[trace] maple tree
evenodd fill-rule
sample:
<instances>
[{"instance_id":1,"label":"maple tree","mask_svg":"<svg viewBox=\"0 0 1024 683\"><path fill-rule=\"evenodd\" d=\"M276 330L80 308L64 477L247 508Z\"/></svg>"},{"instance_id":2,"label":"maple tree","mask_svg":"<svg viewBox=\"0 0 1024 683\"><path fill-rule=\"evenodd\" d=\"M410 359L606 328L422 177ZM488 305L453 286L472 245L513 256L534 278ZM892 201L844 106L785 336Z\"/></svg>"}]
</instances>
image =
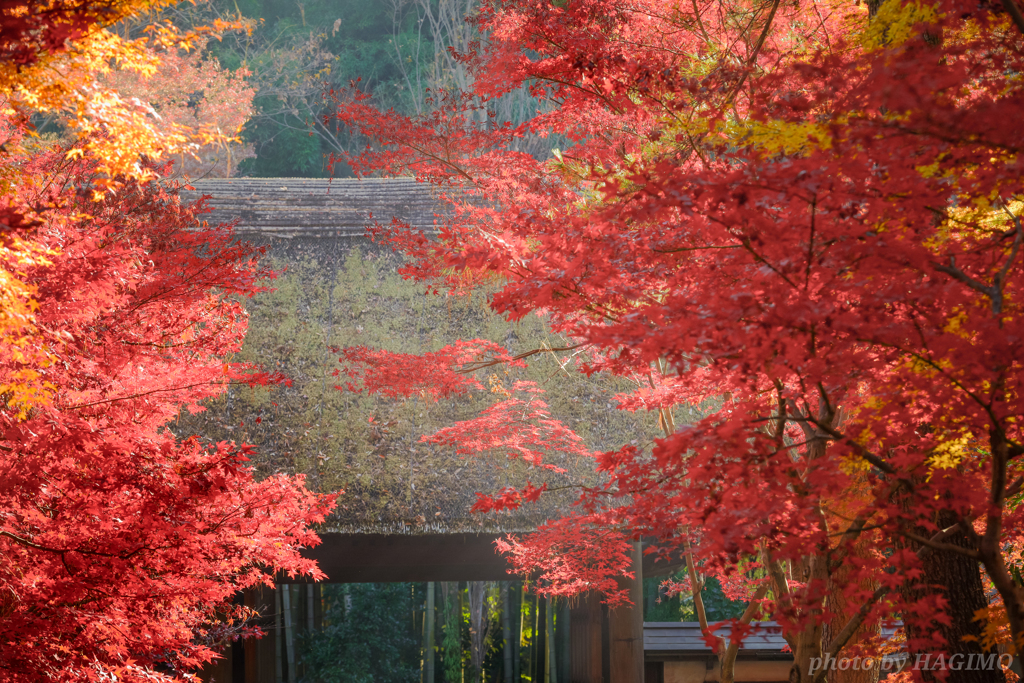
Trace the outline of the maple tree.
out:
<instances>
[{"instance_id":1,"label":"maple tree","mask_svg":"<svg viewBox=\"0 0 1024 683\"><path fill-rule=\"evenodd\" d=\"M104 87L119 94L120 98L139 100L152 110L164 128L177 131L188 143L177 155L173 173L187 178L210 177L229 177L240 161L253 156L251 145L244 145L237 139L242 127L252 114L254 90L245 80L249 73L244 67L233 72L222 68L216 59L203 54L208 40L200 39L188 54L175 49L158 51L159 62L156 71L146 79L128 69L119 69L102 75L98 80Z\"/></svg>"},{"instance_id":2,"label":"maple tree","mask_svg":"<svg viewBox=\"0 0 1024 683\"><path fill-rule=\"evenodd\" d=\"M119 71L145 81L158 77L162 58L174 60L180 50L193 50L209 37L218 37L225 31L249 30L249 24L241 20L227 21L216 18L207 26L198 26L184 31L154 16L141 37L123 37L111 29L119 22L145 17L172 3L161 0L137 0L122 2L22 2L18 0L0 6L4 19L4 32L0 36L0 48L9 58L0 61L0 93L6 114L16 116L47 115L55 118L77 142L68 153L90 156L99 172L94 182L96 193L115 187L119 178L154 178L153 167L140 161L193 151L197 146L222 145L235 138L236 130L220 131L208 125L191 125L186 121L164 120L149 102L105 84L103 77ZM240 101L229 103L244 112L244 94L239 89ZM129 82L122 78L119 85Z\"/></svg>"},{"instance_id":3,"label":"maple tree","mask_svg":"<svg viewBox=\"0 0 1024 683\"><path fill-rule=\"evenodd\" d=\"M4 681L73 680L176 680L214 658L224 641L257 633L250 610L232 603L239 590L272 583L277 572L321 576L314 563L300 557L300 548L320 542L311 529L331 508L334 499L307 491L302 477L273 476L257 482L246 462L252 447L175 435L167 426L183 409L196 410L232 383L264 384L282 379L230 361L244 337L247 318L240 299L258 292L271 273L257 265L258 250L236 241L229 226L208 226L201 220L202 204L182 205L174 185L153 182L169 169L153 165L160 156L231 137L246 114L244 85L226 76L233 103L228 134L163 120L137 89L159 91L160 66L194 72L207 89L226 77L209 63L177 51L195 42L206 29L183 34L166 25L155 26L146 39L128 40L108 30L113 23L161 6L161 2L37 3L4 3L0 71L0 242L0 393L0 678ZM61 142L39 140L28 117L54 114L67 131ZM117 83L117 68L154 78L144 85ZM168 115L177 100L165 90L161 105Z\"/></svg>"},{"instance_id":4,"label":"maple tree","mask_svg":"<svg viewBox=\"0 0 1024 683\"><path fill-rule=\"evenodd\" d=\"M238 590L272 582L276 571L321 576L314 563L300 557L299 548L319 542L309 526L324 519L333 499L306 491L302 477L273 476L257 483L245 462L252 447L177 438L166 426L182 408L198 410L201 400L219 394L230 382L265 383L274 379L254 369L224 363L243 338L247 318L238 297L251 296L267 273L255 265L255 249L236 241L227 226L197 228L199 207L182 205L175 194L153 183L125 182L117 192L96 201L80 189L92 182L95 167L56 151L31 159L31 172L46 181L17 193L28 205L46 208L25 213L45 257L18 268L35 301L33 355L6 344L0 364L5 379L31 368L44 398L19 404L16 394L4 393L0 454L3 465L0 590L0 680L169 680L211 659L221 639L257 632L248 623L249 612L230 603Z\"/></svg>"},{"instance_id":5,"label":"maple tree","mask_svg":"<svg viewBox=\"0 0 1024 683\"><path fill-rule=\"evenodd\" d=\"M643 377L649 387L619 398L622 409L654 411L666 435L650 450L629 446L593 457L604 484L583 487L577 512L508 547L519 570L541 569L550 593L611 586L610 576L627 565L628 538L654 536L718 574L780 623L794 653L793 680L852 679L853 672L810 671L812 660L844 651L878 654L878 624L899 615L912 653L981 654L979 613L1016 649L1024 637L1024 604L1011 549L1020 542L1022 378L1020 168L1024 23L1014 0L995 5L961 0L781 3L572 0L562 3L487 3L478 19L490 40L459 57L475 71L473 93L437 93L434 110L414 119L375 112L360 92L340 98L339 118L385 146L348 160L358 171L410 172L440 187L453 209L435 240L398 226L378 226L376 234L410 257L407 276L458 288L500 280L490 307L513 319L540 312L561 333L595 354L581 370ZM479 118L489 99L524 83L555 108L518 127ZM515 138L540 131L562 134L574 143L545 162L509 150ZM481 511L515 506L542 493L529 485L480 498ZM383 355L371 360L397 378L417 377L415 361ZM675 425L672 410L684 404L704 406L708 416L692 425ZM1002 671L948 670L949 680L1002 680ZM478 423L446 432L447 440L477 443ZM979 565L997 598L987 607ZM508 427L536 434L536 426L509 418Z\"/></svg>"}]
</instances>

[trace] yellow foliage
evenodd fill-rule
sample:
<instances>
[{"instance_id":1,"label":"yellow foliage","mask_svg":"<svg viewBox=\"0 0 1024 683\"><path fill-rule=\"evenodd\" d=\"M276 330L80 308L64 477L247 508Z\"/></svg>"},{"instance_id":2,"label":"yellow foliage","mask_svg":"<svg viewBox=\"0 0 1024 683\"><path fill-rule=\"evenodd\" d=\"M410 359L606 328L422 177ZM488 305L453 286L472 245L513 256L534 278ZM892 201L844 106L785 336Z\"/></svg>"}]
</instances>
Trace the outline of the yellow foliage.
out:
<instances>
[{"instance_id":1,"label":"yellow foliage","mask_svg":"<svg viewBox=\"0 0 1024 683\"><path fill-rule=\"evenodd\" d=\"M820 124L808 121L794 122L772 120L764 122L756 121L747 122L744 129L747 141L771 155L780 154L791 155L806 154L815 149L828 150L832 145L832 138L826 127Z\"/></svg>"},{"instance_id":2,"label":"yellow foliage","mask_svg":"<svg viewBox=\"0 0 1024 683\"><path fill-rule=\"evenodd\" d=\"M38 331L35 325L34 311L39 307L33 298L34 290L21 280L21 273L29 266L46 264L48 252L42 249L36 244L15 236L7 238L6 243L0 246L0 340L8 357L25 368L5 374L0 382L0 392L7 406L15 409L23 419L33 406L42 404L49 400L54 390L53 385L43 380L36 369L50 364L49 355L38 342Z\"/></svg>"},{"instance_id":3,"label":"yellow foliage","mask_svg":"<svg viewBox=\"0 0 1024 683\"><path fill-rule=\"evenodd\" d=\"M150 26L148 38L126 40L106 28L119 22L138 17L172 4L177 0L126 0L94 6L82 4L83 19L93 25L82 36L66 40L61 50L36 55L37 60L24 64L0 60L0 115L4 126L38 113L58 119L72 137L69 155L88 157L95 163L98 174L93 189L98 195L116 187L119 178L152 179L152 174L141 161L189 151L191 147L226 138L217 131L204 131L198 139L182 126L169 124L147 103L104 86L100 77L115 70L128 70L141 79L152 77L160 66L159 51L189 49L203 36L245 26L221 22L184 34L169 25ZM51 254L30 240L7 234L0 244L0 344L17 369L0 374L0 400L23 419L31 408L49 401L55 388L45 379L45 369L52 361L34 317L37 306L32 288L25 284L25 271L31 266L44 265ZM23 171L24 161L38 151L40 139L30 132L27 138L12 134L0 148L0 187L11 209L18 203L13 196L30 196L36 180ZM60 330L48 330L48 337L61 336ZM32 211L18 207L11 215ZM6 234L8 226L0 224Z\"/></svg>"},{"instance_id":4,"label":"yellow foliage","mask_svg":"<svg viewBox=\"0 0 1024 683\"><path fill-rule=\"evenodd\" d=\"M953 468L960 464L966 456L971 439L969 434L962 432L957 435L952 435L948 438L940 442L933 452L929 462L932 467L942 469Z\"/></svg>"},{"instance_id":5,"label":"yellow foliage","mask_svg":"<svg viewBox=\"0 0 1024 683\"><path fill-rule=\"evenodd\" d=\"M994 206L992 197L974 196L960 206L946 208L944 218L934 237L925 243L928 248L938 251L947 247L950 242L954 243L966 240L973 240L1010 231L1014 228L1014 222L1024 211L1024 202L1018 198L1000 206Z\"/></svg>"},{"instance_id":6,"label":"yellow foliage","mask_svg":"<svg viewBox=\"0 0 1024 683\"><path fill-rule=\"evenodd\" d=\"M9 113L42 113L56 116L81 141L72 154L92 157L100 174L95 190L100 193L113 187L117 176L150 180L153 175L139 162L144 158L156 160L174 154L187 153L201 145L230 139L230 135L207 131L199 143L181 126L168 124L147 103L135 98L122 96L116 89L102 86L100 77L115 70L129 71L144 79L155 75L160 65L159 50L192 49L204 34L212 34L229 29L244 29L248 26L240 22L232 24L218 21L214 25L183 34L166 25L151 26L147 39L125 39L106 29L98 27L83 38L69 42L67 49L58 53L42 55L38 62L27 66L0 62L0 104ZM171 3L167 0L141 0L120 6L121 14L113 19L118 20L137 16Z\"/></svg>"},{"instance_id":7,"label":"yellow foliage","mask_svg":"<svg viewBox=\"0 0 1024 683\"><path fill-rule=\"evenodd\" d=\"M873 21L868 24L861 41L864 48L868 51L892 47L904 43L918 33L915 29L918 25L935 22L940 17L933 5L922 2L904 2L904 0L886 0L879 8Z\"/></svg>"},{"instance_id":8,"label":"yellow foliage","mask_svg":"<svg viewBox=\"0 0 1024 683\"><path fill-rule=\"evenodd\" d=\"M1016 654L1016 648L1011 641L1008 618L1005 608L999 604L994 604L977 611L974 616L974 621L979 622L981 626L981 635L980 639L970 636L964 636L964 640L969 641L977 640L984 651L993 650L1000 646L1005 646L1007 653Z\"/></svg>"}]
</instances>

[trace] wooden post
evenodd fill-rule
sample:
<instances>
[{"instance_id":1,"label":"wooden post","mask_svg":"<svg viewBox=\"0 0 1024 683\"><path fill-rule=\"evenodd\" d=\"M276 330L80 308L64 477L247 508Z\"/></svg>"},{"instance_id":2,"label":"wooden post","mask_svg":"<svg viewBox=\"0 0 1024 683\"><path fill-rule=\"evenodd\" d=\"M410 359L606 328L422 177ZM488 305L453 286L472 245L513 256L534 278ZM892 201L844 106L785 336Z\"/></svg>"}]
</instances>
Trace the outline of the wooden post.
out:
<instances>
[{"instance_id":1,"label":"wooden post","mask_svg":"<svg viewBox=\"0 0 1024 683\"><path fill-rule=\"evenodd\" d=\"M589 593L580 597L576 605L569 609L570 635L569 659L570 663L570 683L603 683L602 660L602 637L603 613L600 594Z\"/></svg>"},{"instance_id":2,"label":"wooden post","mask_svg":"<svg viewBox=\"0 0 1024 683\"><path fill-rule=\"evenodd\" d=\"M643 634L642 554L640 542L633 542L631 571L635 573L633 579L619 579L619 587L628 590L632 606L621 606L609 611L610 680L616 683L643 683L644 667Z\"/></svg>"}]
</instances>

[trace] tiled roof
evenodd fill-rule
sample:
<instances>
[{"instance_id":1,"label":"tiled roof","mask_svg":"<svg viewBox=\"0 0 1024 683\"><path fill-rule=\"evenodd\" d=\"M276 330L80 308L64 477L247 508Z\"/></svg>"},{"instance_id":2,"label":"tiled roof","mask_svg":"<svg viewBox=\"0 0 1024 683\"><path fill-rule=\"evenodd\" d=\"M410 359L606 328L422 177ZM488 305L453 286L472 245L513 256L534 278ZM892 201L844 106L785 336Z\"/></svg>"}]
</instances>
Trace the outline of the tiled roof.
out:
<instances>
[{"instance_id":1,"label":"tiled roof","mask_svg":"<svg viewBox=\"0 0 1024 683\"><path fill-rule=\"evenodd\" d=\"M713 650L706 644L698 622L644 622L644 650L648 653L705 655L713 654ZM745 638L739 654L783 654L787 644L778 625L774 622L756 622L752 624L754 631ZM716 629L716 634L727 638L731 630L728 624Z\"/></svg>"}]
</instances>

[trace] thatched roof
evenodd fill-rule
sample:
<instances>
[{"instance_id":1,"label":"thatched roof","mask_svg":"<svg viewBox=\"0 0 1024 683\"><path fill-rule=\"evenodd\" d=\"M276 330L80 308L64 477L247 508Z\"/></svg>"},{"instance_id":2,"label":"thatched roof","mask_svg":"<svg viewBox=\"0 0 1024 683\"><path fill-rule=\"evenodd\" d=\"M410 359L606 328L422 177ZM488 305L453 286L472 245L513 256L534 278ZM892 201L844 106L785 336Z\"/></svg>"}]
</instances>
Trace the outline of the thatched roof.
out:
<instances>
[{"instance_id":1,"label":"thatched roof","mask_svg":"<svg viewBox=\"0 0 1024 683\"><path fill-rule=\"evenodd\" d=\"M183 192L184 198L192 200L203 194L212 196L210 203L213 210L205 219L212 223L226 223L238 220L237 232L281 237L308 236L333 237L363 237L367 226L375 219L388 224L393 216L409 223L416 229L432 232L438 204L429 186L410 178L370 179L238 178L197 180L192 183L194 189Z\"/></svg>"},{"instance_id":2,"label":"thatched roof","mask_svg":"<svg viewBox=\"0 0 1024 683\"><path fill-rule=\"evenodd\" d=\"M516 513L482 517L468 513L479 492L492 492L529 481L561 486L593 480L595 467L589 458L553 456L568 472L559 475L530 467L499 452L473 457L421 443L420 436L476 415L499 398L485 390L468 397L432 402L419 398L397 401L336 390L337 354L329 349L358 345L406 353L433 351L458 339L487 338L515 351L564 346L566 341L550 333L539 316L511 324L489 311L484 297L426 296L422 285L403 280L397 273L401 259L358 236L371 213L385 223L395 214L424 228L433 215L425 187L406 180L351 180L241 179L194 182L197 191L212 195L213 220L239 220L244 237L267 245L271 265L281 273L270 291L244 303L250 315L249 334L238 358L290 376L293 384L272 389L235 387L198 415L182 415L173 427L178 434L200 434L210 439L252 443L259 448L254 464L262 476L282 472L307 474L309 485L323 491L345 490L328 530L363 533L431 533L523 531L568 509L576 494L570 490L542 498L543 506L529 506ZM613 394L630 389L627 381L591 380L572 370L575 360L552 352L536 358L527 370L494 368L493 378L481 377L483 384L530 380L544 386L551 413L576 430L593 450L607 450L629 442L648 443L657 425L648 416L615 411Z\"/></svg>"}]
</instances>

